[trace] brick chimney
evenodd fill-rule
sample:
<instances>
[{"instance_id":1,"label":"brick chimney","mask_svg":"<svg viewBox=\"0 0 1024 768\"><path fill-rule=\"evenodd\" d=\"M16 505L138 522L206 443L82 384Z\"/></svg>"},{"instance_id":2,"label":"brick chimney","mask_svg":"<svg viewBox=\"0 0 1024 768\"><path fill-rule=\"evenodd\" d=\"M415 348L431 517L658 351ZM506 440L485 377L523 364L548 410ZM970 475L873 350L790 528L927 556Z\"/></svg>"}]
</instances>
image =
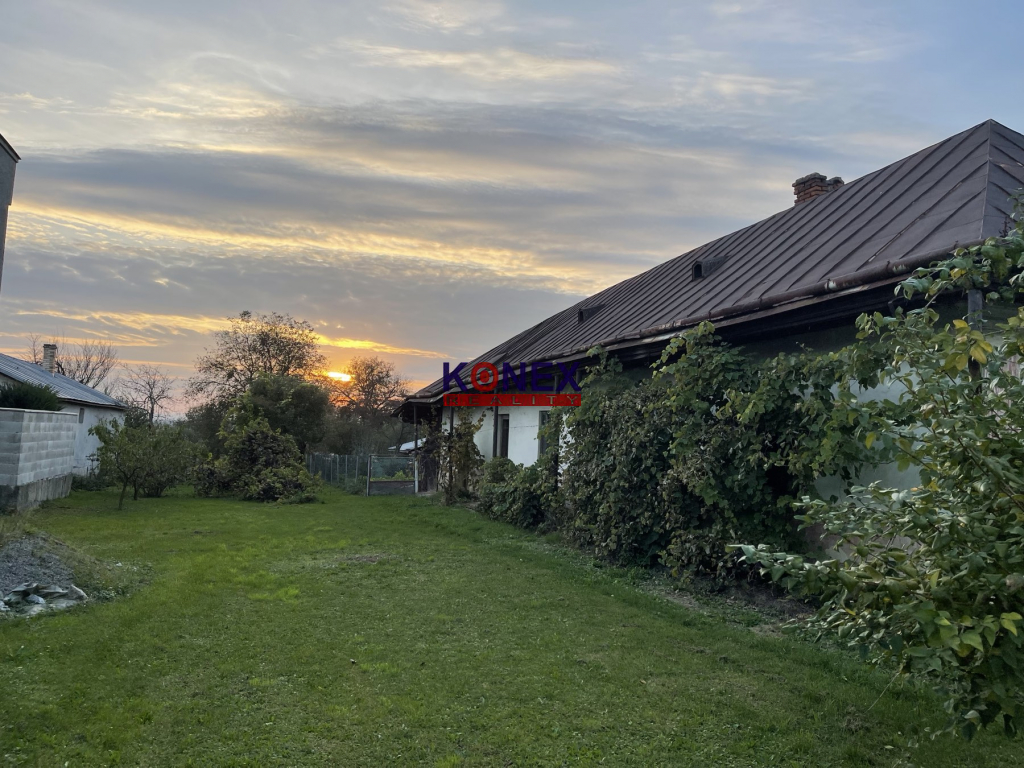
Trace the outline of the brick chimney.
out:
<instances>
[{"instance_id":1,"label":"brick chimney","mask_svg":"<svg viewBox=\"0 0 1024 768\"><path fill-rule=\"evenodd\" d=\"M43 353L42 366L48 373L52 374L55 372L57 345L52 343L47 343L43 345Z\"/></svg>"},{"instance_id":2,"label":"brick chimney","mask_svg":"<svg viewBox=\"0 0 1024 768\"><path fill-rule=\"evenodd\" d=\"M821 195L827 194L842 186L845 182L839 177L834 177L830 179L819 173L813 173L796 180L793 184L795 199L795 205L799 205Z\"/></svg>"}]
</instances>

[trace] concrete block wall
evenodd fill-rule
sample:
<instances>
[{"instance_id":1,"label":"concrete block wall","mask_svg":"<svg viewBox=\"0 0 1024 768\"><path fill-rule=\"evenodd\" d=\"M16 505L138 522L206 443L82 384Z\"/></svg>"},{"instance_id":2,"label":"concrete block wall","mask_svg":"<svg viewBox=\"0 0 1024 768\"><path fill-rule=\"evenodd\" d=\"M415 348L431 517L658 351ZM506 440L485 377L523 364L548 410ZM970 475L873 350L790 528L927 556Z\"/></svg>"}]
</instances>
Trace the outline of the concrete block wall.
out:
<instances>
[{"instance_id":1,"label":"concrete block wall","mask_svg":"<svg viewBox=\"0 0 1024 768\"><path fill-rule=\"evenodd\" d=\"M0 408L0 511L9 512L22 510L47 499L65 496L70 492L71 475L74 467L75 445L78 428L77 413Z\"/></svg>"}]
</instances>

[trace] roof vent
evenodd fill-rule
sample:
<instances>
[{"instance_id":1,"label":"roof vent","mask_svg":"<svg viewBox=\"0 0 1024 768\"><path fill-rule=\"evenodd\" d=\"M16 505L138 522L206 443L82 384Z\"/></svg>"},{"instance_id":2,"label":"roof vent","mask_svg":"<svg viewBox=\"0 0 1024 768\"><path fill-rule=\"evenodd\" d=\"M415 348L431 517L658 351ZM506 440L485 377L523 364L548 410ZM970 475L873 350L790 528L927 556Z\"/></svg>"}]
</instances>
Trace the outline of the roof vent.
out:
<instances>
[{"instance_id":1,"label":"roof vent","mask_svg":"<svg viewBox=\"0 0 1024 768\"><path fill-rule=\"evenodd\" d=\"M600 304L579 309L577 314L578 318L578 323L582 323L595 315L604 308L604 304Z\"/></svg>"},{"instance_id":2,"label":"roof vent","mask_svg":"<svg viewBox=\"0 0 1024 768\"><path fill-rule=\"evenodd\" d=\"M698 280L708 276L722 266L728 258L728 256L720 256L718 257L698 260L693 264L692 273L693 280Z\"/></svg>"}]
</instances>

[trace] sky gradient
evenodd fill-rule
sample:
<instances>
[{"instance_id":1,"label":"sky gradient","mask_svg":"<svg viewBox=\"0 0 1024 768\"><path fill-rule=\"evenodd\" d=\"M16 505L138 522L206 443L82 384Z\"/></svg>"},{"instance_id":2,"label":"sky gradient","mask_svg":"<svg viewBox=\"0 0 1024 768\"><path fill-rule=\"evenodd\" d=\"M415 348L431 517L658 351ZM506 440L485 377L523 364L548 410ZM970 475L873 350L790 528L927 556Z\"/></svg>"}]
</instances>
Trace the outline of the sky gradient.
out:
<instances>
[{"instance_id":1,"label":"sky gradient","mask_svg":"<svg viewBox=\"0 0 1024 768\"><path fill-rule=\"evenodd\" d=\"M525 2L225 2L41 2L9 4L1 37L0 133L20 152L0 299L0 351L22 353L30 333L112 340L124 360L161 364L184 378L212 332L241 310L288 313L314 323L335 370L357 353L385 356L419 384L438 377L442 360L465 360L605 286L793 204L791 181L813 171L850 180L989 118L1024 131L1018 47L1011 43L1022 11L1015 3Z\"/></svg>"}]
</instances>

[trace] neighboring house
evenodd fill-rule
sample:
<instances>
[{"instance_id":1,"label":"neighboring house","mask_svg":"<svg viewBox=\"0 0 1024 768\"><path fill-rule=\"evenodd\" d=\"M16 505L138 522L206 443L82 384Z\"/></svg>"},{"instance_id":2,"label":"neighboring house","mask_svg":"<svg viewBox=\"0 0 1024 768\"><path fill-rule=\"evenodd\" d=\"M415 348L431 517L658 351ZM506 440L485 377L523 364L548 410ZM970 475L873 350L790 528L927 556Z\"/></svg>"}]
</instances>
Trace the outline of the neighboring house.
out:
<instances>
[{"instance_id":1,"label":"neighboring house","mask_svg":"<svg viewBox=\"0 0 1024 768\"><path fill-rule=\"evenodd\" d=\"M526 330L472 361L502 364L585 361L589 350L600 344L628 366L649 366L673 336L708 319L725 339L764 355L796 347L798 342L819 350L835 349L853 340L853 319L863 311L891 311L894 285L914 269L942 258L958 247L974 245L1007 232L1012 211L1011 194L1024 186L1024 135L990 120L847 184L814 173L793 183L796 199L793 207L690 251L598 293ZM485 417L476 442L484 456L505 455L518 463L531 464L539 454L538 430L547 412L545 407L462 408L474 419ZM406 398L398 413L407 421L449 425L453 410L442 406L442 379Z\"/></svg>"},{"instance_id":2,"label":"neighboring house","mask_svg":"<svg viewBox=\"0 0 1024 768\"><path fill-rule=\"evenodd\" d=\"M127 409L126 405L99 391L51 370L55 356L51 353L44 356L44 367L6 355L0 354L0 382L12 381L49 386L55 391L64 411L77 414L77 427L75 438L73 469L74 474L83 475L89 471L92 465L91 457L99 446L99 440L88 432L90 428L99 422L122 416Z\"/></svg>"},{"instance_id":3,"label":"neighboring house","mask_svg":"<svg viewBox=\"0 0 1024 768\"><path fill-rule=\"evenodd\" d=\"M20 158L11 145L0 134L0 278L2 278L5 239L8 216L8 210L13 200L13 192L15 172L15 167Z\"/></svg>"}]
</instances>

